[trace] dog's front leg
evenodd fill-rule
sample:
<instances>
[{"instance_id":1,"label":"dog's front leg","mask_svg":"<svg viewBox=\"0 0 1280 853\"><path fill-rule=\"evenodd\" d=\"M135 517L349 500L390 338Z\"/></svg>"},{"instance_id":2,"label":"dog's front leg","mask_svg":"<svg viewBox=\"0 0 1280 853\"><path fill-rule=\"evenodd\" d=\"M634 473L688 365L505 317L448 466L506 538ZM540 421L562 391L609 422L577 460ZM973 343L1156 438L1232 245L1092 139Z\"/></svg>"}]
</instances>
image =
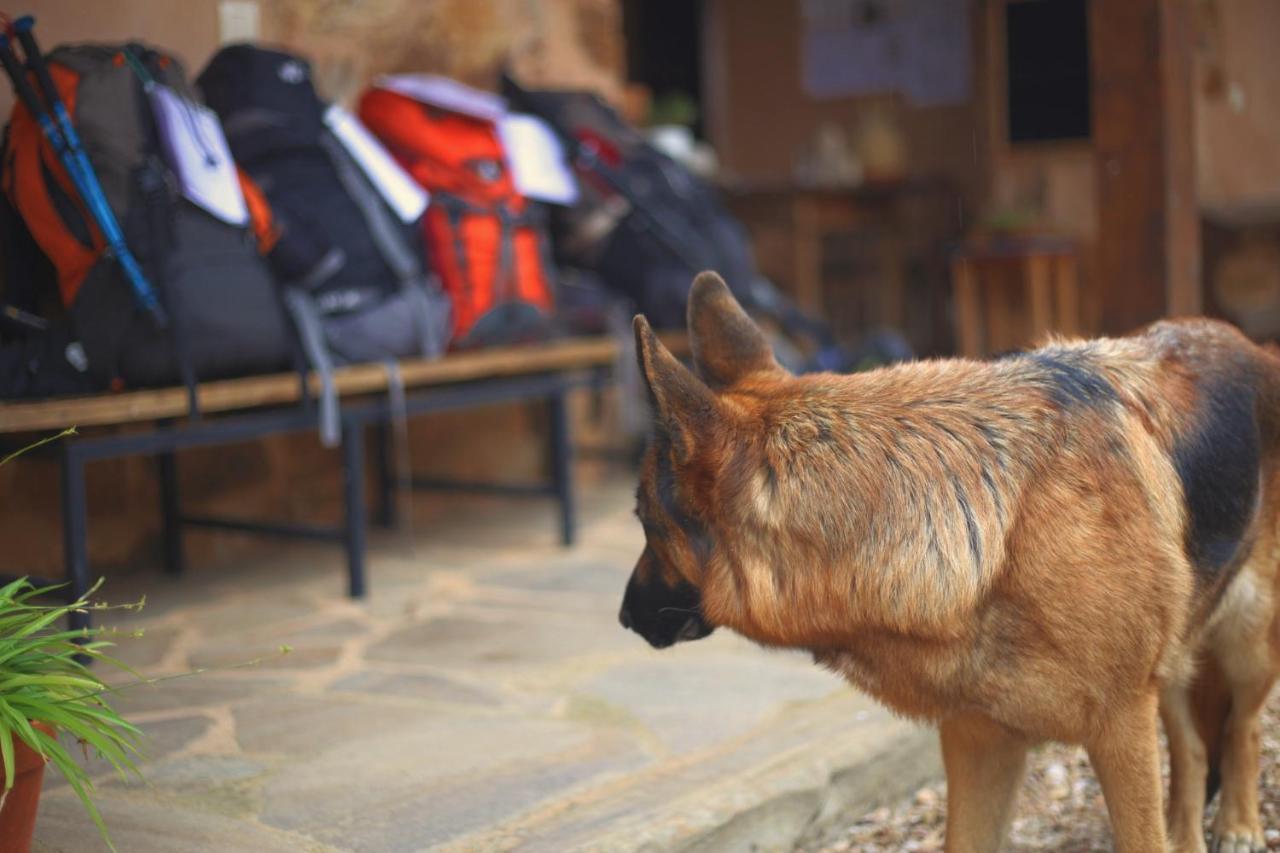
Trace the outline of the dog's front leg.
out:
<instances>
[{"instance_id":1,"label":"dog's front leg","mask_svg":"<svg viewBox=\"0 0 1280 853\"><path fill-rule=\"evenodd\" d=\"M1024 738L982 715L971 714L945 720L941 725L942 750L947 779L947 804L946 853L997 853L1004 839L1018 788L1023 776L1028 743Z\"/></svg>"},{"instance_id":2,"label":"dog's front leg","mask_svg":"<svg viewBox=\"0 0 1280 853\"><path fill-rule=\"evenodd\" d=\"M1180 684L1167 686L1162 694L1160 709L1168 743L1170 759L1170 780L1167 825L1171 847L1177 853L1206 853L1203 823L1205 807L1208 761L1205 743L1196 727L1188 689Z\"/></svg>"},{"instance_id":3,"label":"dog's front leg","mask_svg":"<svg viewBox=\"0 0 1280 853\"><path fill-rule=\"evenodd\" d=\"M1117 853L1163 853L1166 849L1161 803L1162 799L1157 718L1157 699L1154 689L1150 694L1112 712L1102 728L1086 745L1092 765L1101 785L1109 814Z\"/></svg>"}]
</instances>

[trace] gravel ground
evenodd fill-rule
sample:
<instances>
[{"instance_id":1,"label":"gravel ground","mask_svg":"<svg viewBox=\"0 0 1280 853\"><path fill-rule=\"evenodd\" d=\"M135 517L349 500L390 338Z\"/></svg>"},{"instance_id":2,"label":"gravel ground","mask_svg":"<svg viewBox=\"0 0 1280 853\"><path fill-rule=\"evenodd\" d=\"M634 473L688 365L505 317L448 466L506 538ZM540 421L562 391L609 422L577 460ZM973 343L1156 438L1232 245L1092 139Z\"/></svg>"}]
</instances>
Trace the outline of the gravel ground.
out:
<instances>
[{"instance_id":1,"label":"gravel ground","mask_svg":"<svg viewBox=\"0 0 1280 853\"><path fill-rule=\"evenodd\" d=\"M1029 756L1027 777L1018 798L1007 851L1062 851L1069 853L1111 850L1111 842L1102 793L1082 748L1045 744ZM945 813L945 786L921 789L909 800L870 812L850 827L833 843L810 850L822 853L878 853L882 851L933 851L942 849ZM1280 691L1273 697L1262 725L1263 750L1261 799L1263 820L1269 850L1280 850ZM1207 827L1214 811L1212 806L1206 819Z\"/></svg>"}]
</instances>

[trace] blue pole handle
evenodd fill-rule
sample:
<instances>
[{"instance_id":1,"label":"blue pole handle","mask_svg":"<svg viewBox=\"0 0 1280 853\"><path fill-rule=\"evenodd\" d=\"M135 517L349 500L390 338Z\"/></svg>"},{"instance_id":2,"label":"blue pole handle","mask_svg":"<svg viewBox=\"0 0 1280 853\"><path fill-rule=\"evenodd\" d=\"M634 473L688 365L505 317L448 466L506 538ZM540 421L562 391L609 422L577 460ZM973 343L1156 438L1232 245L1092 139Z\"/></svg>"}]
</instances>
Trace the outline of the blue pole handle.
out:
<instances>
[{"instance_id":1,"label":"blue pole handle","mask_svg":"<svg viewBox=\"0 0 1280 853\"><path fill-rule=\"evenodd\" d=\"M14 22L13 29L26 54L27 65L35 75L58 126L65 144L59 152L82 197L100 228L113 256L119 264L140 306L150 313L156 325L161 328L167 326L168 318L154 290L128 246L121 229L49 72L33 33L35 18L25 14ZM47 116L40 123L55 147L59 145L58 134L46 126Z\"/></svg>"}]
</instances>

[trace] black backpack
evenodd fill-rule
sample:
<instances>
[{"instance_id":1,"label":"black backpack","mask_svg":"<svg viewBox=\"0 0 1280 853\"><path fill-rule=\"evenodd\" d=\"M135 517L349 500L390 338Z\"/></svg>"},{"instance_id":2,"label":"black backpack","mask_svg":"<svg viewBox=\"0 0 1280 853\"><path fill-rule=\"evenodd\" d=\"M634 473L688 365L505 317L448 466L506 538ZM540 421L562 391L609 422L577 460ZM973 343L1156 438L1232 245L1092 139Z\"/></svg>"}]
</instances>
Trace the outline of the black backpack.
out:
<instances>
[{"instance_id":1,"label":"black backpack","mask_svg":"<svg viewBox=\"0 0 1280 853\"><path fill-rule=\"evenodd\" d=\"M236 161L268 203L272 229L278 236L266 251L308 358L322 378L322 434L327 444L337 441L337 399L331 378L334 364L389 360L409 356L435 357L448 347L449 303L434 276L424 274L418 212L410 223L398 215L361 163L332 128L334 107L322 100L313 87L309 63L296 55L239 43L219 50L196 80L208 103L219 115Z\"/></svg>"},{"instance_id":2,"label":"black backpack","mask_svg":"<svg viewBox=\"0 0 1280 853\"><path fill-rule=\"evenodd\" d=\"M509 76L503 78L504 93L513 106L539 116L552 128L564 146L582 189L577 203L569 210L557 210L553 221L557 259L565 267L587 270L614 292L626 298L658 328L683 328L689 287L698 271L717 270L746 310L779 330L773 345L786 366L794 370L849 370L865 364L900 360L911 355L909 345L895 332L877 333L856 350L840 346L825 323L803 312L757 271L748 235L742 225L725 207L712 186L654 147L601 99L591 92L525 89Z\"/></svg>"},{"instance_id":3,"label":"black backpack","mask_svg":"<svg viewBox=\"0 0 1280 853\"><path fill-rule=\"evenodd\" d=\"M514 106L544 119L564 142L580 180L581 196L575 207L555 213L556 259L565 265L590 270L631 301L656 327L679 328L684 324L687 295L693 276L704 269L716 269L747 308L753 308L757 274L747 232L725 209L710 186L655 148L594 93L579 91L526 90L509 77L504 79L504 93Z\"/></svg>"},{"instance_id":4,"label":"black backpack","mask_svg":"<svg viewBox=\"0 0 1280 853\"><path fill-rule=\"evenodd\" d=\"M161 330L138 304L118 265L102 249L96 229L50 164L46 143L29 111L21 103L15 107L4 153L3 190L38 245L52 262L71 327L55 333L80 345L89 387L164 385L183 379L194 392L195 381L285 369L294 348L271 275L256 251L248 228L225 223L183 197L164 155L141 74L194 100L179 62L142 44L61 46L46 57L108 201L131 249L165 308L170 322ZM20 394L63 389L42 385L14 389ZM35 349L53 352L54 344L26 341Z\"/></svg>"},{"instance_id":5,"label":"black backpack","mask_svg":"<svg viewBox=\"0 0 1280 853\"><path fill-rule=\"evenodd\" d=\"M431 277L424 275L418 221L406 222L394 212L376 185L325 120L331 106L316 95L307 61L288 53L242 44L227 47L216 53L197 81L211 107L219 114L236 161L267 198L280 235L267 257L280 282L305 293L324 328L328 350L337 362L356 362L415 355L436 356L447 346L448 303Z\"/></svg>"},{"instance_id":6,"label":"black backpack","mask_svg":"<svg viewBox=\"0 0 1280 853\"><path fill-rule=\"evenodd\" d=\"M73 338L63 311L51 302L56 300L55 273L5 195L0 194L0 400L89 393L96 389L93 380L87 373L80 344Z\"/></svg>"}]
</instances>

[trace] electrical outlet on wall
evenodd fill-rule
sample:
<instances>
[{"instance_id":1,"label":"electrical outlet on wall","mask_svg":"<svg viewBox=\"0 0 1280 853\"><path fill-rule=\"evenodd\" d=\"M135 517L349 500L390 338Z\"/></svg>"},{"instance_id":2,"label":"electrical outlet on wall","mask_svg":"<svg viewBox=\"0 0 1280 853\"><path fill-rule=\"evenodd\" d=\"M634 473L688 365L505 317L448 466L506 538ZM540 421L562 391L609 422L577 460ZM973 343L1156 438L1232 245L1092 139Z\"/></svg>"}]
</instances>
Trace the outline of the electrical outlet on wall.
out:
<instances>
[{"instance_id":1,"label":"electrical outlet on wall","mask_svg":"<svg viewBox=\"0 0 1280 853\"><path fill-rule=\"evenodd\" d=\"M260 6L258 0L221 0L218 5L219 19L219 33L220 43L225 44L233 42L254 41L260 37Z\"/></svg>"}]
</instances>

